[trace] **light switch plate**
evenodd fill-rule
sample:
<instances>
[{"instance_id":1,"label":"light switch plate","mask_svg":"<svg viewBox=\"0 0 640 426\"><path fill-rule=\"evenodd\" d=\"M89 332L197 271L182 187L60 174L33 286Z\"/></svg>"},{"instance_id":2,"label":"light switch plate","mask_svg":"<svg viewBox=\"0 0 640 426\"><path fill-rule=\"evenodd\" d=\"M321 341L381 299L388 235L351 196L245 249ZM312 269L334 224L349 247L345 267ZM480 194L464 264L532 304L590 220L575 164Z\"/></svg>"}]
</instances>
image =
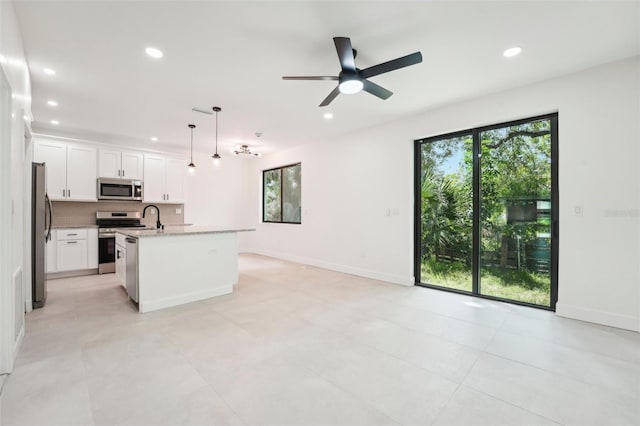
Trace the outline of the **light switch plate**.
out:
<instances>
[{"instance_id":1,"label":"light switch plate","mask_svg":"<svg viewBox=\"0 0 640 426\"><path fill-rule=\"evenodd\" d=\"M182 209L180 208L176 208L175 210L175 214L179 215L182 214Z\"/></svg>"}]
</instances>

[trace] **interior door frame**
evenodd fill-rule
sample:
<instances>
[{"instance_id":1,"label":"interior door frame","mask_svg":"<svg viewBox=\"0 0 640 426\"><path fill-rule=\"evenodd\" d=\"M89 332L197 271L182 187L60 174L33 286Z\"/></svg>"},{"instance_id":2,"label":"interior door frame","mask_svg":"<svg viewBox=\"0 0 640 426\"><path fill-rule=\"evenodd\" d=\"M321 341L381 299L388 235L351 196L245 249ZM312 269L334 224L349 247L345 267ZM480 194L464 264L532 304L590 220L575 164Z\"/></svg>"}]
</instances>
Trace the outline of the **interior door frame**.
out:
<instances>
[{"instance_id":1,"label":"interior door frame","mask_svg":"<svg viewBox=\"0 0 640 426\"><path fill-rule=\"evenodd\" d=\"M559 194L558 171L558 120L559 112L550 113L458 131L414 140L414 271L415 285L430 288L487 299L546 310L555 311L558 298L559 230ZM480 292L480 242L481 179L480 134L484 131L513 126L544 119L550 120L551 124L551 214L551 249L550 306L538 305L526 302L482 294ZM422 236L421 221L422 214L421 191L422 170L421 165L421 144L449 138L472 135L473 141L473 207L472 230L472 288L471 292L421 282L421 240Z\"/></svg>"},{"instance_id":2,"label":"interior door frame","mask_svg":"<svg viewBox=\"0 0 640 426\"><path fill-rule=\"evenodd\" d=\"M14 340L14 314L15 302L14 297L11 247L12 233L11 221L12 211L11 171L12 145L12 113L13 107L11 97L12 89L3 69L0 65L0 91L8 94L7 109L3 108L4 101L0 98L0 235L4 236L0 240L0 376L9 373L13 370ZM0 389L3 384L0 380Z\"/></svg>"}]
</instances>

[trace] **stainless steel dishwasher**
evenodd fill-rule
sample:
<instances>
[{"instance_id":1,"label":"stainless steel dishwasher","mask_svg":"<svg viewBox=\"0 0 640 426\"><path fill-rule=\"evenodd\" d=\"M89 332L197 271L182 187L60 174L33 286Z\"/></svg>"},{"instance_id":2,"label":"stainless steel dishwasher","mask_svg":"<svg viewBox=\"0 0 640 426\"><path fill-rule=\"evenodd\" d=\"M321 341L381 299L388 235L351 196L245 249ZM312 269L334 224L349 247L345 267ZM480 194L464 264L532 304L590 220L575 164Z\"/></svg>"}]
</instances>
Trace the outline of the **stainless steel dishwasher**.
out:
<instances>
[{"instance_id":1,"label":"stainless steel dishwasher","mask_svg":"<svg viewBox=\"0 0 640 426\"><path fill-rule=\"evenodd\" d=\"M137 238L126 237L126 289L130 299L138 303L138 261Z\"/></svg>"}]
</instances>

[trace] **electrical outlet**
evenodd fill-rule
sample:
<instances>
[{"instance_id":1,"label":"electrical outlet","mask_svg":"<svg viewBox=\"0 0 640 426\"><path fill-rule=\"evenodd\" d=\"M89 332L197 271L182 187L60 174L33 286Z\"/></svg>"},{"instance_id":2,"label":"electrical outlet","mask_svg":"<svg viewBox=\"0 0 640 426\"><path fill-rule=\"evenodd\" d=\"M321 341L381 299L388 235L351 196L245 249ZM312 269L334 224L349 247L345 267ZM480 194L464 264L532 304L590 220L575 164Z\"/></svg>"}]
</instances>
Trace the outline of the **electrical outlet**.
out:
<instances>
[{"instance_id":1,"label":"electrical outlet","mask_svg":"<svg viewBox=\"0 0 640 426\"><path fill-rule=\"evenodd\" d=\"M583 216L583 206L581 205L577 205L575 206L574 207L574 215L577 216Z\"/></svg>"},{"instance_id":2,"label":"electrical outlet","mask_svg":"<svg viewBox=\"0 0 640 426\"><path fill-rule=\"evenodd\" d=\"M182 209L180 208L176 208L175 210L175 214L179 215L182 214Z\"/></svg>"},{"instance_id":3,"label":"electrical outlet","mask_svg":"<svg viewBox=\"0 0 640 426\"><path fill-rule=\"evenodd\" d=\"M399 208L393 208L392 211L392 216L399 216Z\"/></svg>"},{"instance_id":4,"label":"electrical outlet","mask_svg":"<svg viewBox=\"0 0 640 426\"><path fill-rule=\"evenodd\" d=\"M156 209L151 209L150 212L150 214L155 216L157 213L156 214Z\"/></svg>"},{"instance_id":5,"label":"electrical outlet","mask_svg":"<svg viewBox=\"0 0 640 426\"><path fill-rule=\"evenodd\" d=\"M391 209L389 208L387 208L385 212L386 217L387 216L391 216Z\"/></svg>"}]
</instances>

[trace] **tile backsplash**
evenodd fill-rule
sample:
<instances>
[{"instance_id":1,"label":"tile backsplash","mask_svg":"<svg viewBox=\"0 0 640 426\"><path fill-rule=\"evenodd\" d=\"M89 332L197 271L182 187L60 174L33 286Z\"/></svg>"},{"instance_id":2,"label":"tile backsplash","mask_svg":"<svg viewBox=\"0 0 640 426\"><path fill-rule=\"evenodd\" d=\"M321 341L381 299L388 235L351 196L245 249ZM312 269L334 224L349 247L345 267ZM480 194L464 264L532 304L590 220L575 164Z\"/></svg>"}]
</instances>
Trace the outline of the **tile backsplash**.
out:
<instances>
[{"instance_id":1,"label":"tile backsplash","mask_svg":"<svg viewBox=\"0 0 640 426\"><path fill-rule=\"evenodd\" d=\"M52 201L53 208L52 225L57 227L64 226L90 226L96 224L96 211L136 211L141 212L148 203L120 201L77 202L67 201ZM166 225L184 223L184 204L156 204L160 209L160 214L161 222ZM153 226L156 222L156 216L150 214L151 209L148 209L146 218L140 220L143 224ZM176 209L180 209L181 213L176 215Z\"/></svg>"}]
</instances>

